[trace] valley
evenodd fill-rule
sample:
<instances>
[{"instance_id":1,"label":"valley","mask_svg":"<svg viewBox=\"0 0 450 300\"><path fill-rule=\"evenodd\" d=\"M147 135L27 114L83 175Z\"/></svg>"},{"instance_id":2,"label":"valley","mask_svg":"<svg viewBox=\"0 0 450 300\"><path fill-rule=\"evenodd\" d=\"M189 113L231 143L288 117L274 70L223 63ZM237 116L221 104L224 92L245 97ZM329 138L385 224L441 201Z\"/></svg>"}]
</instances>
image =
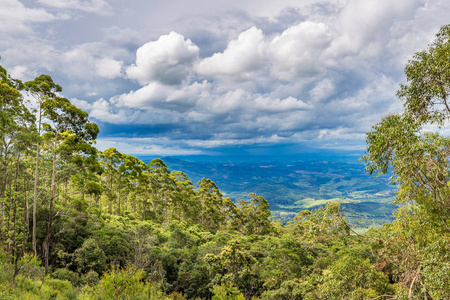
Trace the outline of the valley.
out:
<instances>
[{"instance_id":1,"label":"valley","mask_svg":"<svg viewBox=\"0 0 450 300\"><path fill-rule=\"evenodd\" d=\"M380 176L376 178L365 171L363 164L354 159L342 159L336 158L315 160L311 159L284 161L235 161L229 158L222 158L217 161L207 161L188 157L184 158L162 157L170 170L183 171L195 185L204 177L209 178L215 182L221 190L225 197L229 197L234 201L239 198L244 200L251 191L262 196L269 202L272 213L272 218L285 223L293 219L297 213L305 209L310 210L321 207L330 202L337 201L345 208L349 222L356 228L378 227L393 219L392 212L398 207L392 203L395 196L396 187L388 184L390 176ZM150 161L145 157L139 157L145 161Z\"/></svg>"}]
</instances>

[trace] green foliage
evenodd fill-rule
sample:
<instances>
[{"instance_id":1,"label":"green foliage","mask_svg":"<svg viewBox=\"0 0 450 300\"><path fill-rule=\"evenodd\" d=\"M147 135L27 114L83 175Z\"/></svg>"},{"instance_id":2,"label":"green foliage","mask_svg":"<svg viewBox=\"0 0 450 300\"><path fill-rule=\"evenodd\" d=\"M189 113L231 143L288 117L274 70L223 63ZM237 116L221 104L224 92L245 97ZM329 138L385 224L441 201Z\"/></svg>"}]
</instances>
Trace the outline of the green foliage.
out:
<instances>
[{"instance_id":1,"label":"green foliage","mask_svg":"<svg viewBox=\"0 0 450 300\"><path fill-rule=\"evenodd\" d=\"M82 247L75 251L75 260L78 266L79 272L86 272L92 270L96 271L98 273L102 273L106 268L106 256L104 251L100 247L95 239L89 238L83 243Z\"/></svg>"},{"instance_id":2,"label":"green foliage","mask_svg":"<svg viewBox=\"0 0 450 300\"><path fill-rule=\"evenodd\" d=\"M248 235L254 234L263 235L270 233L274 231L274 229L271 223L270 218L271 213L269 209L269 204L264 198L253 193L249 194L250 201L247 201L238 199L238 204L237 209L233 207L233 214L230 216L235 220L232 224L232 228L243 232Z\"/></svg>"},{"instance_id":3,"label":"green foliage","mask_svg":"<svg viewBox=\"0 0 450 300\"><path fill-rule=\"evenodd\" d=\"M73 300L77 299L78 292L72 287L72 285L69 281L56 279L46 278L46 279L40 290L39 295L42 299L64 299Z\"/></svg>"},{"instance_id":4,"label":"green foliage","mask_svg":"<svg viewBox=\"0 0 450 300\"><path fill-rule=\"evenodd\" d=\"M199 216L199 223L209 229L214 231L218 229L222 225L225 220L225 217L222 211L223 202L222 195L218 187L213 181L209 179L204 178L198 182L199 186L197 193L198 200L201 205L201 210Z\"/></svg>"},{"instance_id":5,"label":"green foliage","mask_svg":"<svg viewBox=\"0 0 450 300\"><path fill-rule=\"evenodd\" d=\"M249 252L244 249L238 240L231 240L222 250L220 254L216 255L207 254L205 257L205 261L211 266L211 269L216 270L223 268L227 271L232 275L232 279L236 284L238 281L240 276L248 270L251 265L257 263L257 261Z\"/></svg>"},{"instance_id":6,"label":"green foliage","mask_svg":"<svg viewBox=\"0 0 450 300\"><path fill-rule=\"evenodd\" d=\"M68 281L74 286L78 286L80 283L80 277L78 273L71 271L68 269L64 268L60 268L53 271L51 275L51 278L56 279Z\"/></svg>"},{"instance_id":7,"label":"green foliage","mask_svg":"<svg viewBox=\"0 0 450 300\"><path fill-rule=\"evenodd\" d=\"M96 286L99 282L99 274L93 270L90 270L90 271L83 275L81 279L85 284L91 286L91 287Z\"/></svg>"},{"instance_id":8,"label":"green foliage","mask_svg":"<svg viewBox=\"0 0 450 300\"><path fill-rule=\"evenodd\" d=\"M368 260L364 260L350 256L345 256L334 263L329 270L324 270L324 282L320 285L315 293L320 299L368 299L383 295L388 295L393 292L393 288L389 285L389 281L387 276L375 268Z\"/></svg>"},{"instance_id":9,"label":"green foliage","mask_svg":"<svg viewBox=\"0 0 450 300\"><path fill-rule=\"evenodd\" d=\"M422 276L424 285L430 296L434 299L450 299L450 293L450 238L447 236L441 236L435 241L431 243L426 248L423 255L423 271L419 273Z\"/></svg>"},{"instance_id":10,"label":"green foliage","mask_svg":"<svg viewBox=\"0 0 450 300\"><path fill-rule=\"evenodd\" d=\"M414 55L413 59L409 61L405 68L405 73L408 81L408 85L402 85L397 94L400 99L404 100L405 113L421 123L434 123L443 124L445 120L450 114L450 109L447 102L450 90L450 68L448 63L450 60L450 25L442 26L433 43L425 50L418 52Z\"/></svg>"},{"instance_id":11,"label":"green foliage","mask_svg":"<svg viewBox=\"0 0 450 300\"><path fill-rule=\"evenodd\" d=\"M214 286L212 290L213 296L212 295L212 300L245 300L245 298L242 293L240 293L238 288L234 287L233 285L229 283L230 284L223 284Z\"/></svg>"},{"instance_id":12,"label":"green foliage","mask_svg":"<svg viewBox=\"0 0 450 300\"><path fill-rule=\"evenodd\" d=\"M426 50L416 53L406 66L405 71L408 83L401 86L397 94L404 102L404 112L400 115L391 115L386 117L367 134L367 153L362 158L369 172L378 174L385 173L390 167L393 173L392 182L399 185L396 201L405 205L398 211L395 222L380 229L379 235L382 246L376 247L380 260L380 268L391 274L393 280L399 283L399 293L408 298L448 298L450 292L448 278L445 273L448 269L448 259L445 254L448 250L445 245L450 233L450 184L449 156L450 150L450 139L436 132L426 132L423 126L430 125L444 127L450 113L448 98L450 82L450 25L442 26L434 41Z\"/></svg>"},{"instance_id":13,"label":"green foliage","mask_svg":"<svg viewBox=\"0 0 450 300\"><path fill-rule=\"evenodd\" d=\"M38 281L31 279L28 277L22 275L18 275L16 279L16 286L15 286L18 290L37 296L40 294L42 284Z\"/></svg>"},{"instance_id":14,"label":"green foliage","mask_svg":"<svg viewBox=\"0 0 450 300\"><path fill-rule=\"evenodd\" d=\"M137 299L135 300L146 299L164 300L168 298L161 291L147 283L141 281L144 274L142 270L137 270L133 268L127 268L123 269L112 269L103 276L92 295L96 299L113 299L117 300L124 299L122 300Z\"/></svg>"},{"instance_id":15,"label":"green foliage","mask_svg":"<svg viewBox=\"0 0 450 300\"><path fill-rule=\"evenodd\" d=\"M264 300L288 300L303 299L312 289L313 291L313 286L309 282L296 279L290 280L283 281L279 289L274 290L270 290L263 293L261 297Z\"/></svg>"},{"instance_id":16,"label":"green foliage","mask_svg":"<svg viewBox=\"0 0 450 300\"><path fill-rule=\"evenodd\" d=\"M140 281L143 276L143 272L136 270L132 268L127 268L125 269L113 269L105 274L100 281L96 289L97 297L100 299L147 299L146 289L146 285Z\"/></svg>"}]
</instances>

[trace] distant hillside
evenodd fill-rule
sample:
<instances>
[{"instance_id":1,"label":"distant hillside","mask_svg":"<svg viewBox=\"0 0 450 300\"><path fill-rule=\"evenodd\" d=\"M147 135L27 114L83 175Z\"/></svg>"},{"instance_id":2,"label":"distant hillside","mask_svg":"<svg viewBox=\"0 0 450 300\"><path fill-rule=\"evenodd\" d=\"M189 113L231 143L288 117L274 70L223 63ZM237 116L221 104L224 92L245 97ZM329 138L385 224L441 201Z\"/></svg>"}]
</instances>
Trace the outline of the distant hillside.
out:
<instances>
[{"instance_id":1,"label":"distant hillside","mask_svg":"<svg viewBox=\"0 0 450 300\"><path fill-rule=\"evenodd\" d=\"M392 202L396 188L388 184L388 176L383 176L376 178L367 174L362 163L357 162L353 163L343 161L325 160L310 160L282 163L284 162L236 162L232 163L187 161L178 158L166 157L163 159L170 169L183 171L195 185L203 177L210 178L217 184L224 194L234 200L238 198L245 198L250 192L254 192L268 200L274 217L285 222L291 219L300 211L306 209L313 209L332 201L340 201L349 213L349 220L358 227L377 226L392 219L392 212L396 207Z\"/></svg>"}]
</instances>

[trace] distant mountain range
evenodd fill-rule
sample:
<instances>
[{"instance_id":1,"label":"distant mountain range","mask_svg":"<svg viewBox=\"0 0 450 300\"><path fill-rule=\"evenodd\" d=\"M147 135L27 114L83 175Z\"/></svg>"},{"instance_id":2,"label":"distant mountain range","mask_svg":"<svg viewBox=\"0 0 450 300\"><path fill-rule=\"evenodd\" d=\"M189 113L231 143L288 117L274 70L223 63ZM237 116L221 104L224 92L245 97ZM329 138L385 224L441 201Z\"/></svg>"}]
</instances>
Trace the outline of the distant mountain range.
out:
<instances>
[{"instance_id":1,"label":"distant mountain range","mask_svg":"<svg viewBox=\"0 0 450 300\"><path fill-rule=\"evenodd\" d=\"M299 212L306 209L311 210L324 205L328 202L335 201L340 202L347 212L350 222L356 227L363 227L378 226L392 219L392 212L397 206L391 203L395 195L396 187L388 184L389 176L381 176L377 178L366 173L364 165L353 158L335 158L327 159L323 158L298 160L293 159L284 161L279 160L257 159L250 161L219 158L215 161L211 158L187 157L182 159L173 157L162 157L170 170L183 171L195 185L203 177L209 178L216 183L224 195L234 200L238 198L246 198L248 194L253 192L262 196L269 202L274 218L286 222L290 220ZM139 157L148 163L151 157Z\"/></svg>"}]
</instances>

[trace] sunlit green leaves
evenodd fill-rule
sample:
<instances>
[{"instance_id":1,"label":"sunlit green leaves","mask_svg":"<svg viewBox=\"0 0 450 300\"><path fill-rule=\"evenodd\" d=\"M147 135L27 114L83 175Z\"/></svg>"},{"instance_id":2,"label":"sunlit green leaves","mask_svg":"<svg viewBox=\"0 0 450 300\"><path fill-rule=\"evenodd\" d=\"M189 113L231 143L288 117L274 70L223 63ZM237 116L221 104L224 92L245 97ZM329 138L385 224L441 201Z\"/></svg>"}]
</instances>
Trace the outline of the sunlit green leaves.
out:
<instances>
[{"instance_id":1,"label":"sunlit green leaves","mask_svg":"<svg viewBox=\"0 0 450 300\"><path fill-rule=\"evenodd\" d=\"M413 59L409 61L405 68L408 84L401 86L397 94L399 98L404 101L405 113L421 123L435 123L443 125L445 121L450 115L450 104L448 103L450 91L450 25L442 26L434 41L426 50L419 52L414 55Z\"/></svg>"}]
</instances>

